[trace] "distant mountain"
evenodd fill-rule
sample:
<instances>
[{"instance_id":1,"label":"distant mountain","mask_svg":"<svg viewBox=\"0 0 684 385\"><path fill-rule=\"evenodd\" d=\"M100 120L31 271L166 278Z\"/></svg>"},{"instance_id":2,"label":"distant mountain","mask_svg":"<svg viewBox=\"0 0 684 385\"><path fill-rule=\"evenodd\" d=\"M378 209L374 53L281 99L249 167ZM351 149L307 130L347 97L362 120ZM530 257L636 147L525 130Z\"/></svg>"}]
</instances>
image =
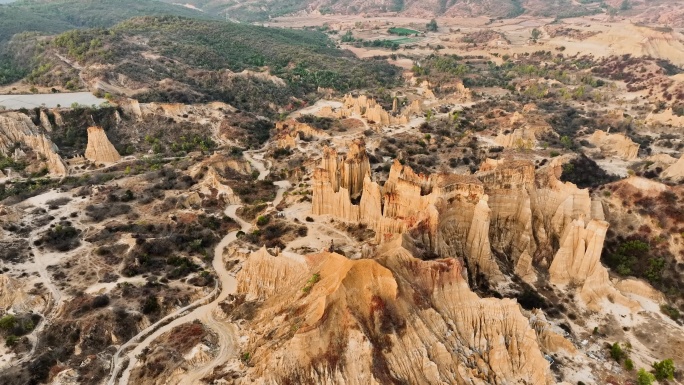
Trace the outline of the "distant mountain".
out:
<instances>
[{"instance_id":1,"label":"distant mountain","mask_svg":"<svg viewBox=\"0 0 684 385\"><path fill-rule=\"evenodd\" d=\"M482 16L494 18L510 18L522 15L545 17L564 18L603 13L621 14L637 21L661 23L672 23L676 26L684 23L683 13L684 1L680 0L184 0L183 2L204 10L208 13L217 14L236 20L245 21L256 21L289 14L317 11L322 13L349 14L380 14L395 13L407 16L429 17L448 16L473 17ZM163 0L173 4L178 0Z\"/></svg>"},{"instance_id":2,"label":"distant mountain","mask_svg":"<svg viewBox=\"0 0 684 385\"><path fill-rule=\"evenodd\" d=\"M405 15L430 17L437 16L483 16L509 18L526 13L532 15L565 17L603 12L604 2L596 0L581 0L577 1L565 0L188 0L187 2L208 12L226 14L232 18L242 20L257 20L304 11L319 11L323 13L356 14L376 14L394 12ZM171 3L176 0L163 0Z\"/></svg>"}]
</instances>

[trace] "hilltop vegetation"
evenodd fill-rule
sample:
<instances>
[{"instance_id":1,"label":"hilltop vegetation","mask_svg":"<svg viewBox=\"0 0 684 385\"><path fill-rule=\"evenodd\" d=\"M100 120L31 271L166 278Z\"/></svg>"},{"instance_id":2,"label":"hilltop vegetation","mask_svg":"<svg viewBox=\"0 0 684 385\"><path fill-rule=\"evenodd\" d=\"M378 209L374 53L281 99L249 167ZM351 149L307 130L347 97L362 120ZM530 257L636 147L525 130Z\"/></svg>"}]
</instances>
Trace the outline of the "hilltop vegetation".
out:
<instances>
[{"instance_id":1,"label":"hilltop vegetation","mask_svg":"<svg viewBox=\"0 0 684 385\"><path fill-rule=\"evenodd\" d=\"M325 34L319 32L278 29L231 23L164 16L135 18L121 23L110 29L73 30L58 36L46 44L40 61L46 63L55 50L89 68L98 68L86 71L86 75L114 82L123 77L143 91L136 96L142 101L160 101L189 103L219 100L232 104L239 108L263 113L267 115L275 113L274 106L295 107L312 100L319 87L345 92L353 89L386 87L396 85L401 71L381 60L360 60L348 51L339 50ZM33 82L47 86L64 86L53 82L62 80L51 75L49 64L43 64L44 70L30 78ZM259 72L254 76L236 75L245 70Z\"/></svg>"},{"instance_id":2,"label":"hilltop vegetation","mask_svg":"<svg viewBox=\"0 0 684 385\"><path fill-rule=\"evenodd\" d=\"M8 42L17 34L28 32L35 32L48 35L67 31L78 28L109 27L135 16L153 15L174 15L207 19L213 17L204 13L184 7L165 3L155 0L22 0L6 5L0 5L0 84L5 84L19 79L27 74L26 63L16 61L7 51Z\"/></svg>"},{"instance_id":3,"label":"hilltop vegetation","mask_svg":"<svg viewBox=\"0 0 684 385\"><path fill-rule=\"evenodd\" d=\"M22 0L11 4L0 6L0 44L9 40L15 34L25 32L57 33L77 28L109 27L133 17L150 15L148 16L173 15L207 19L211 16L195 10L154 0Z\"/></svg>"}]
</instances>

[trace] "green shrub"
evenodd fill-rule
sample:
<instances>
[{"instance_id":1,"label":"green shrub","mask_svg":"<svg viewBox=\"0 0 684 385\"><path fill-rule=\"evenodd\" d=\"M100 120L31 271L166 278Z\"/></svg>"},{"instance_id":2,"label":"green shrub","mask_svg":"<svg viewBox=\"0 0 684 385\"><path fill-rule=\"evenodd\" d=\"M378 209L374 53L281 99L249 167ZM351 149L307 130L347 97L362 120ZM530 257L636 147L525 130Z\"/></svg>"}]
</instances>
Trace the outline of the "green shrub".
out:
<instances>
[{"instance_id":1,"label":"green shrub","mask_svg":"<svg viewBox=\"0 0 684 385\"><path fill-rule=\"evenodd\" d=\"M617 341L612 346L611 344L610 354L613 359L618 362L627 357L627 355L623 350Z\"/></svg>"},{"instance_id":2,"label":"green shrub","mask_svg":"<svg viewBox=\"0 0 684 385\"><path fill-rule=\"evenodd\" d=\"M652 366L653 366L655 373L655 378L660 381L665 379L672 380L674 379L674 374L675 370L673 360L671 359L667 359L660 362L654 362Z\"/></svg>"},{"instance_id":3,"label":"green shrub","mask_svg":"<svg viewBox=\"0 0 684 385\"><path fill-rule=\"evenodd\" d=\"M667 304L661 304L660 307L661 312L665 314L675 321L679 319L681 315L678 309L671 306Z\"/></svg>"},{"instance_id":4,"label":"green shrub","mask_svg":"<svg viewBox=\"0 0 684 385\"><path fill-rule=\"evenodd\" d=\"M608 265L622 275L632 275L637 262L649 251L650 247L647 243L639 240L633 240L622 243L618 248L616 252L609 255L606 261Z\"/></svg>"},{"instance_id":5,"label":"green shrub","mask_svg":"<svg viewBox=\"0 0 684 385\"><path fill-rule=\"evenodd\" d=\"M18 340L18 337L13 335L10 335L6 337L5 341L7 346L10 347L15 346Z\"/></svg>"},{"instance_id":6,"label":"green shrub","mask_svg":"<svg viewBox=\"0 0 684 385\"><path fill-rule=\"evenodd\" d=\"M257 225L260 226L264 226L269 223L270 219L270 217L266 216L259 216L256 222Z\"/></svg>"},{"instance_id":7,"label":"green shrub","mask_svg":"<svg viewBox=\"0 0 684 385\"><path fill-rule=\"evenodd\" d=\"M630 371L634 370L634 364L632 360L628 358L627 358L624 363L625 367L628 371Z\"/></svg>"},{"instance_id":8,"label":"green shrub","mask_svg":"<svg viewBox=\"0 0 684 385\"><path fill-rule=\"evenodd\" d=\"M17 321L16 317L13 315L9 314L0 318L0 328L6 330L8 330L12 328L16 325Z\"/></svg>"},{"instance_id":9,"label":"green shrub","mask_svg":"<svg viewBox=\"0 0 684 385\"><path fill-rule=\"evenodd\" d=\"M652 385L653 381L655 380L655 376L649 372L645 371L646 370L642 368L638 370L637 379L637 385Z\"/></svg>"}]
</instances>

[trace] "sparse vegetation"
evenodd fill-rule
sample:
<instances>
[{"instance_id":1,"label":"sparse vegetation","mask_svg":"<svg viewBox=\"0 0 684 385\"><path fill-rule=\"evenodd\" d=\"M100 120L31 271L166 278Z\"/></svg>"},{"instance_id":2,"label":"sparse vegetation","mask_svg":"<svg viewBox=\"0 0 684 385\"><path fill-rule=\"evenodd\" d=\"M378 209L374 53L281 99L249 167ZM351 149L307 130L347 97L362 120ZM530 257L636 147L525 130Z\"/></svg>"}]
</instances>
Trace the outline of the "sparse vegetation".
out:
<instances>
[{"instance_id":1,"label":"sparse vegetation","mask_svg":"<svg viewBox=\"0 0 684 385\"><path fill-rule=\"evenodd\" d=\"M306 283L302 290L304 293L308 294L316 283L320 281L321 278L319 273L315 273Z\"/></svg>"},{"instance_id":2,"label":"sparse vegetation","mask_svg":"<svg viewBox=\"0 0 684 385\"><path fill-rule=\"evenodd\" d=\"M638 370L637 377L637 385L652 385L653 381L655 381L655 376L652 374L646 371L646 370L642 368Z\"/></svg>"},{"instance_id":3,"label":"sparse vegetation","mask_svg":"<svg viewBox=\"0 0 684 385\"><path fill-rule=\"evenodd\" d=\"M667 304L661 304L660 307L661 312L669 317L674 320L677 321L680 319L681 315L680 311L678 309Z\"/></svg>"}]
</instances>

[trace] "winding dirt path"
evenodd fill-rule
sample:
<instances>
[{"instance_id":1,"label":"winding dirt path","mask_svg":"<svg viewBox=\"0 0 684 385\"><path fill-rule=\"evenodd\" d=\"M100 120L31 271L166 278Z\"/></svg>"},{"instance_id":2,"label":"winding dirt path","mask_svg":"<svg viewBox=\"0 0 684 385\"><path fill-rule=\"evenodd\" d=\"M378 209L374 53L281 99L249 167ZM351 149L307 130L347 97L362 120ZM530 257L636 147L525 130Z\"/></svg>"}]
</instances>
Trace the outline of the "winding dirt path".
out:
<instances>
[{"instance_id":1,"label":"winding dirt path","mask_svg":"<svg viewBox=\"0 0 684 385\"><path fill-rule=\"evenodd\" d=\"M238 230L227 234L217 246L214 251L213 267L218 278L216 287L209 295L167 316L144 330L120 347L112 358L112 367L107 385L128 384L131 372L138 362L138 356L160 336L165 333L180 325L198 320L211 329L218 337L218 346L219 350L212 360L186 373L179 383L186 384L196 384L204 377L212 372L216 366L220 365L236 354L237 343L235 325L222 318L219 304L236 291L237 287L237 282L234 276L226 269L223 255L225 248L237 239ZM263 154L252 152L245 152L244 156L259 172L258 180L263 180L270 174L270 169L264 165ZM241 231L246 232L253 228L251 224L242 220L235 213L242 205L230 205L225 209L225 214L236 221L241 227ZM284 191L291 186L288 181L274 182L279 187L273 205L277 205L283 199Z\"/></svg>"},{"instance_id":2,"label":"winding dirt path","mask_svg":"<svg viewBox=\"0 0 684 385\"><path fill-rule=\"evenodd\" d=\"M21 359L11 365L18 365L28 361L35 353L38 343L38 335L42 332L59 308L63 300L62 294L47 270L48 266L52 264L58 259L65 258L79 252L83 246L77 248L66 253L51 252L43 250L34 243L40 237L58 220L54 219L47 222L42 226L31 230L27 240L30 249L33 254L33 262L24 266L27 268L33 268L34 272L38 274L39 280L48 291L49 296L46 300L46 306L42 314L43 319L39 323L37 327L26 337L30 340L31 347L30 352ZM67 193L61 193L56 190L51 190L44 193L26 200L23 204L45 209L48 201L60 198L65 198L71 196ZM64 205L54 210L41 214L32 214L34 219L39 216L44 215L49 215L58 218L69 215L72 210L69 205Z\"/></svg>"},{"instance_id":3,"label":"winding dirt path","mask_svg":"<svg viewBox=\"0 0 684 385\"><path fill-rule=\"evenodd\" d=\"M223 252L228 245L236 240L238 231L228 233L215 248L214 253L213 267L219 280L218 289L218 295L209 303L198 307L186 314L179 317L167 316L172 321L161 327L156 323L155 331L148 335L132 349L126 353L128 363L122 372L117 384L128 384L131 372L138 362L137 356L143 352L158 337L174 328L183 324L199 320L212 329L219 337L218 345L220 350L214 359L201 369L210 370L219 363L219 359L225 358L231 354L235 346L235 341L233 325L216 319L214 312L218 305L237 289L237 282L235 278L226 268L223 259ZM249 231L251 224L243 221L235 214L240 205L231 205L225 210L225 214L238 222L241 226L241 231ZM204 376L206 370L199 370L195 372L200 378ZM111 378L108 384L116 384L116 378ZM183 381L183 383L196 383ZM179 311L178 315L183 313Z\"/></svg>"}]
</instances>

